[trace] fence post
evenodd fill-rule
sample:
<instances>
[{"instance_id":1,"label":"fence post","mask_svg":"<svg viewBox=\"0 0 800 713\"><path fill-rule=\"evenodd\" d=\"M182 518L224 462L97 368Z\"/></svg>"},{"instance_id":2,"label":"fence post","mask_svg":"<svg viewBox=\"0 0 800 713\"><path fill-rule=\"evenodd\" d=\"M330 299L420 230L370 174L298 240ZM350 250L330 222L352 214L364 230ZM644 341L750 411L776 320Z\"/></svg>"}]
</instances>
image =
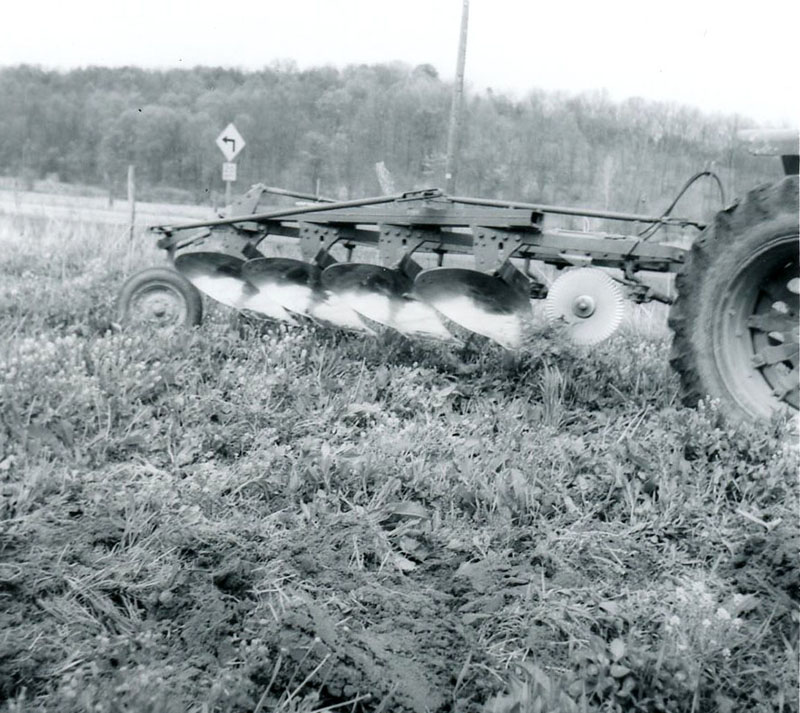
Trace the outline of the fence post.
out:
<instances>
[{"instance_id":1,"label":"fence post","mask_svg":"<svg viewBox=\"0 0 800 713\"><path fill-rule=\"evenodd\" d=\"M135 169L134 165L128 165L127 184L127 191L129 207L129 218L130 222L129 227L129 242L132 243L134 235L135 219Z\"/></svg>"}]
</instances>

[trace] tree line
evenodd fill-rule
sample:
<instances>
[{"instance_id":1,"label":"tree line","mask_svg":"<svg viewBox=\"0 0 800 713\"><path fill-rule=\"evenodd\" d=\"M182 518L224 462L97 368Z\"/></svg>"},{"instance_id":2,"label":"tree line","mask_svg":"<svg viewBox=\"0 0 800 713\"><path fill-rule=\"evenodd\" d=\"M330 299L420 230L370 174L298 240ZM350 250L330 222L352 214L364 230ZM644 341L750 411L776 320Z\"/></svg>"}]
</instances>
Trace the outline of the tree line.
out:
<instances>
[{"instance_id":1,"label":"tree line","mask_svg":"<svg viewBox=\"0 0 800 713\"><path fill-rule=\"evenodd\" d=\"M52 71L25 65L0 69L0 174L104 186L122 195L127 165L135 164L138 182L157 192L179 194L199 202L220 202L222 156L214 142L220 131L232 120L248 144L237 159L240 191L256 181L345 199L380 193L374 165L383 160L399 190L443 185L444 157L452 85L442 80L431 65L412 67L400 63L299 69L291 63L279 63L258 71L205 67L169 70L93 67L68 71ZM457 177L458 194L645 212L661 211L691 174L709 167L719 173L729 195L738 195L760 180L771 180L780 174L779 161L750 157L736 137L737 130L755 125L740 116L708 115L690 107L633 98L616 103L603 91L574 95L533 89L521 99L488 90L466 92ZM711 184L687 196L688 209L705 212L718 204Z\"/></svg>"}]
</instances>

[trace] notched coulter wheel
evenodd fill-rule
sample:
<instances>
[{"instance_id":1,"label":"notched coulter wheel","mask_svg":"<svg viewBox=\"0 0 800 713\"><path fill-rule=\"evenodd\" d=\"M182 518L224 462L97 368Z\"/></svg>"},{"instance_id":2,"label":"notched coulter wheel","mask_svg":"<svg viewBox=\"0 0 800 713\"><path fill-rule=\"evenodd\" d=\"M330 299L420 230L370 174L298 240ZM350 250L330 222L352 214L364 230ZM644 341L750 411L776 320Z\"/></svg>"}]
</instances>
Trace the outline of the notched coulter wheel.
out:
<instances>
[{"instance_id":1,"label":"notched coulter wheel","mask_svg":"<svg viewBox=\"0 0 800 713\"><path fill-rule=\"evenodd\" d=\"M678 297L671 311L670 324L674 331L672 362L680 374L686 400L690 404L707 395L720 400L725 410L736 418L765 418L776 411L799 408L798 387L798 321L800 313L800 273L798 215L798 177L790 176L778 183L754 190L739 204L720 213L694 246L684 269L677 279Z\"/></svg>"},{"instance_id":2,"label":"notched coulter wheel","mask_svg":"<svg viewBox=\"0 0 800 713\"><path fill-rule=\"evenodd\" d=\"M133 275L123 284L118 301L117 312L119 321L124 324L136 324L159 328L200 325L202 318L202 299L198 290L183 276L173 269L157 267L143 270Z\"/></svg>"}]
</instances>

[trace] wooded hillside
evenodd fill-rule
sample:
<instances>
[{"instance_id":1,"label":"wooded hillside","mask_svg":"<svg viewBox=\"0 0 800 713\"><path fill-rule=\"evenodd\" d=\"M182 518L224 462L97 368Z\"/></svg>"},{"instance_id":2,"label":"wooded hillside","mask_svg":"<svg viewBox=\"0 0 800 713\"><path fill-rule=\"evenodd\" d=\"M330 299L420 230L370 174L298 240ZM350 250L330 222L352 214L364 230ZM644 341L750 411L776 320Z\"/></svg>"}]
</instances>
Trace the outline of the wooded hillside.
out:
<instances>
[{"instance_id":1,"label":"wooded hillside","mask_svg":"<svg viewBox=\"0 0 800 713\"><path fill-rule=\"evenodd\" d=\"M451 85L441 80L432 66L392 64L302 70L288 63L254 72L217 68L158 71L129 68L90 68L58 73L27 66L0 69L0 175L23 177L29 181L50 176L62 181L107 186L122 195L127 164L135 164L140 185L200 202L217 201L223 186L220 175L221 155L213 142L223 127L232 120L248 142L238 161L237 191L259 182L346 198L380 193L373 165L384 160L399 190L442 185ZM534 90L520 101L490 91L467 92L457 187L460 194L653 212L662 211L689 175L710 166L721 175L729 196L738 195L755 183L780 175L779 160L749 157L735 137L737 130L754 124L740 117L705 115L693 108L634 99L615 103L603 92L574 96ZM711 184L695 189L678 212L715 210L719 200Z\"/></svg>"}]
</instances>

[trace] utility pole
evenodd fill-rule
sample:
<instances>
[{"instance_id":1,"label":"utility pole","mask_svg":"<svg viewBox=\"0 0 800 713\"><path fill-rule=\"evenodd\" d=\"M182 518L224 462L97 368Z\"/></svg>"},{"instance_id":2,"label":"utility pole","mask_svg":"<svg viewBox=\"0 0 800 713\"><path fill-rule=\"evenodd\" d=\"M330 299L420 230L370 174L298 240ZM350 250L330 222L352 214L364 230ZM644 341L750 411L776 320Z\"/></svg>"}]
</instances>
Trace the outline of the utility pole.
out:
<instances>
[{"instance_id":1,"label":"utility pole","mask_svg":"<svg viewBox=\"0 0 800 713\"><path fill-rule=\"evenodd\" d=\"M447 147L445 173L446 193L452 195L455 190L456 168L456 156L463 103L463 88L469 9L469 0L463 0L460 35L456 73L453 89Z\"/></svg>"}]
</instances>

